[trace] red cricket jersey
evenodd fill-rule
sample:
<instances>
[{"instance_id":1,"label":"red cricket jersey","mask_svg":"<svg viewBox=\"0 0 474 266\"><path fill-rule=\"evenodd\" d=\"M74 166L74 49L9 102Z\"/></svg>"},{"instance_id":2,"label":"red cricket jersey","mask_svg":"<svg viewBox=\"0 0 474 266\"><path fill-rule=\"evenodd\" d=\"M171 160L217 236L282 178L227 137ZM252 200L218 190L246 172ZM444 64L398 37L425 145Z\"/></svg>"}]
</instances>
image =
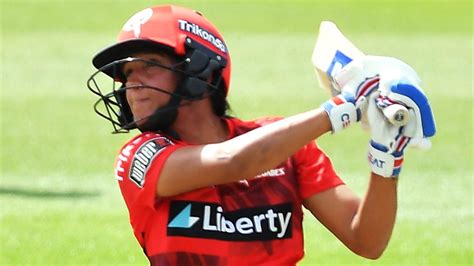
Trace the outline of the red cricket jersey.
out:
<instances>
[{"instance_id":1,"label":"red cricket jersey","mask_svg":"<svg viewBox=\"0 0 474 266\"><path fill-rule=\"evenodd\" d=\"M336 174L329 159L317 146L314 142L309 143L284 162L250 180L203 188L171 197L158 198L155 194L157 182L164 162L175 150L188 145L157 133L145 132L130 140L122 149L116 161L116 173L122 194L130 214L130 221L136 238L144 250L152 265L294 265L304 256L302 222L303 216L302 203L303 199L343 183ZM268 118L249 122L245 122L234 118L226 119L231 138L277 120Z\"/></svg>"}]
</instances>

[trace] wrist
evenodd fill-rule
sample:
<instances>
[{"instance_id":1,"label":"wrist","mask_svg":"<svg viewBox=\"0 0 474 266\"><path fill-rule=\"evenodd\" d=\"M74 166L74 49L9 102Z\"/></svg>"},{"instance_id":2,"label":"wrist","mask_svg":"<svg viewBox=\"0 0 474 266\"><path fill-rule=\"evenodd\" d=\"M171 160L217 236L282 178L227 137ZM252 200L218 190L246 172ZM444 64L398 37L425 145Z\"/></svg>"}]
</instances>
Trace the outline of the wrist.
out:
<instances>
[{"instance_id":1,"label":"wrist","mask_svg":"<svg viewBox=\"0 0 474 266\"><path fill-rule=\"evenodd\" d=\"M368 161L370 166L373 173L386 178L396 178L399 176L403 162L403 152L396 152L390 153L388 148L373 141L370 141L368 151Z\"/></svg>"},{"instance_id":2,"label":"wrist","mask_svg":"<svg viewBox=\"0 0 474 266\"><path fill-rule=\"evenodd\" d=\"M385 177L377 174L373 172L371 172L371 178L384 182L390 183L394 183L396 186L398 183L398 177Z\"/></svg>"},{"instance_id":3,"label":"wrist","mask_svg":"<svg viewBox=\"0 0 474 266\"><path fill-rule=\"evenodd\" d=\"M347 93L342 93L332 98L321 105L327 114L329 121L331 125L331 129L332 133L336 133L348 127L359 120L360 115L356 107L355 102L355 98L351 94Z\"/></svg>"},{"instance_id":4,"label":"wrist","mask_svg":"<svg viewBox=\"0 0 474 266\"><path fill-rule=\"evenodd\" d=\"M325 109L321 107L319 110L320 114L319 115L322 119L320 123L319 123L321 126L324 132L324 133L331 132L332 132L332 126L331 121L329 115L325 110Z\"/></svg>"}]
</instances>

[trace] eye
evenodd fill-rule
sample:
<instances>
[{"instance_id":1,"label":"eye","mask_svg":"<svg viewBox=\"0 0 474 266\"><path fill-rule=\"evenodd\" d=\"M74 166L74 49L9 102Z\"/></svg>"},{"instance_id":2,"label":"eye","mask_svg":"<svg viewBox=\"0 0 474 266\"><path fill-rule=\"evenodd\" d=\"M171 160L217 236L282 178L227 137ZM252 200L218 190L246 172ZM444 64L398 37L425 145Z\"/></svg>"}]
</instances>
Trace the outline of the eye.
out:
<instances>
[{"instance_id":1,"label":"eye","mask_svg":"<svg viewBox=\"0 0 474 266\"><path fill-rule=\"evenodd\" d=\"M168 68L162 61L155 59L146 59L148 60L144 61L143 62L142 68L144 72L149 74L151 75L155 75L160 74L165 72Z\"/></svg>"},{"instance_id":2,"label":"eye","mask_svg":"<svg viewBox=\"0 0 474 266\"><path fill-rule=\"evenodd\" d=\"M133 70L133 68L129 66L126 65L128 64L123 64L125 65L122 65L121 69L121 73L120 73L122 77L126 78L130 76L132 74Z\"/></svg>"},{"instance_id":3,"label":"eye","mask_svg":"<svg viewBox=\"0 0 474 266\"><path fill-rule=\"evenodd\" d=\"M131 69L125 69L123 72L123 76L126 78L130 76L132 74L133 70Z\"/></svg>"},{"instance_id":4,"label":"eye","mask_svg":"<svg viewBox=\"0 0 474 266\"><path fill-rule=\"evenodd\" d=\"M145 63L145 67L149 68L154 67L161 67L162 65L163 64L159 61L155 59L151 59L144 61Z\"/></svg>"}]
</instances>

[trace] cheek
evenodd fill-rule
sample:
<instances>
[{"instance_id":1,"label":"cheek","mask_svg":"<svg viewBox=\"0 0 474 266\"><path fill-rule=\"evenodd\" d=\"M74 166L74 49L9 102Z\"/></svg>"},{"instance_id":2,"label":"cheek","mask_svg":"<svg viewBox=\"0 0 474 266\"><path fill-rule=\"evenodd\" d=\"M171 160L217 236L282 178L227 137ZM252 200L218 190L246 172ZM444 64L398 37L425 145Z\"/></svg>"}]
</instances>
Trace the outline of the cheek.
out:
<instances>
[{"instance_id":1,"label":"cheek","mask_svg":"<svg viewBox=\"0 0 474 266\"><path fill-rule=\"evenodd\" d=\"M166 104L170 98L170 97L171 96L166 93L154 90L150 90L149 94L148 92L148 97L150 104L161 107L162 106Z\"/></svg>"},{"instance_id":2,"label":"cheek","mask_svg":"<svg viewBox=\"0 0 474 266\"><path fill-rule=\"evenodd\" d=\"M177 74L172 72L168 70L165 71L160 73L156 75L152 82L154 82L154 85L159 88L171 93L175 91L176 88L179 81L178 76Z\"/></svg>"},{"instance_id":3,"label":"cheek","mask_svg":"<svg viewBox=\"0 0 474 266\"><path fill-rule=\"evenodd\" d=\"M131 103L133 104L130 107L135 120L140 120L145 118L153 114L157 108L157 105L153 103L149 100L145 100L145 101Z\"/></svg>"},{"instance_id":4,"label":"cheek","mask_svg":"<svg viewBox=\"0 0 474 266\"><path fill-rule=\"evenodd\" d=\"M163 106L167 104L171 96L162 92L151 89L142 89L137 91L130 91L130 93L127 93L127 100L132 111L135 115L142 116L150 115L152 113L158 108Z\"/></svg>"}]
</instances>

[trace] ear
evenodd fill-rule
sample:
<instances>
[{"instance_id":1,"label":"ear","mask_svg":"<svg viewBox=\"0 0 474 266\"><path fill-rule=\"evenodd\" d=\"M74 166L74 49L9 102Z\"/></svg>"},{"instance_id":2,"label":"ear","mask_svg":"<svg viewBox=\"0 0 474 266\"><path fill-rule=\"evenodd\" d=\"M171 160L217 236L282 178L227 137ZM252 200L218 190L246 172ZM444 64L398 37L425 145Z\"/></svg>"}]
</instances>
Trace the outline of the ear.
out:
<instances>
[{"instance_id":1,"label":"ear","mask_svg":"<svg viewBox=\"0 0 474 266\"><path fill-rule=\"evenodd\" d=\"M184 71L188 72L193 75L197 75L206 69L210 59L207 55L202 52L198 50L194 49L186 59L188 63L187 64Z\"/></svg>"},{"instance_id":2,"label":"ear","mask_svg":"<svg viewBox=\"0 0 474 266\"><path fill-rule=\"evenodd\" d=\"M186 58L187 64L184 69L190 76L185 77L180 86L180 92L186 97L192 99L198 99L202 98L207 91L213 73L221 67L220 63L216 60L211 58L206 54L199 50L193 49Z\"/></svg>"}]
</instances>

